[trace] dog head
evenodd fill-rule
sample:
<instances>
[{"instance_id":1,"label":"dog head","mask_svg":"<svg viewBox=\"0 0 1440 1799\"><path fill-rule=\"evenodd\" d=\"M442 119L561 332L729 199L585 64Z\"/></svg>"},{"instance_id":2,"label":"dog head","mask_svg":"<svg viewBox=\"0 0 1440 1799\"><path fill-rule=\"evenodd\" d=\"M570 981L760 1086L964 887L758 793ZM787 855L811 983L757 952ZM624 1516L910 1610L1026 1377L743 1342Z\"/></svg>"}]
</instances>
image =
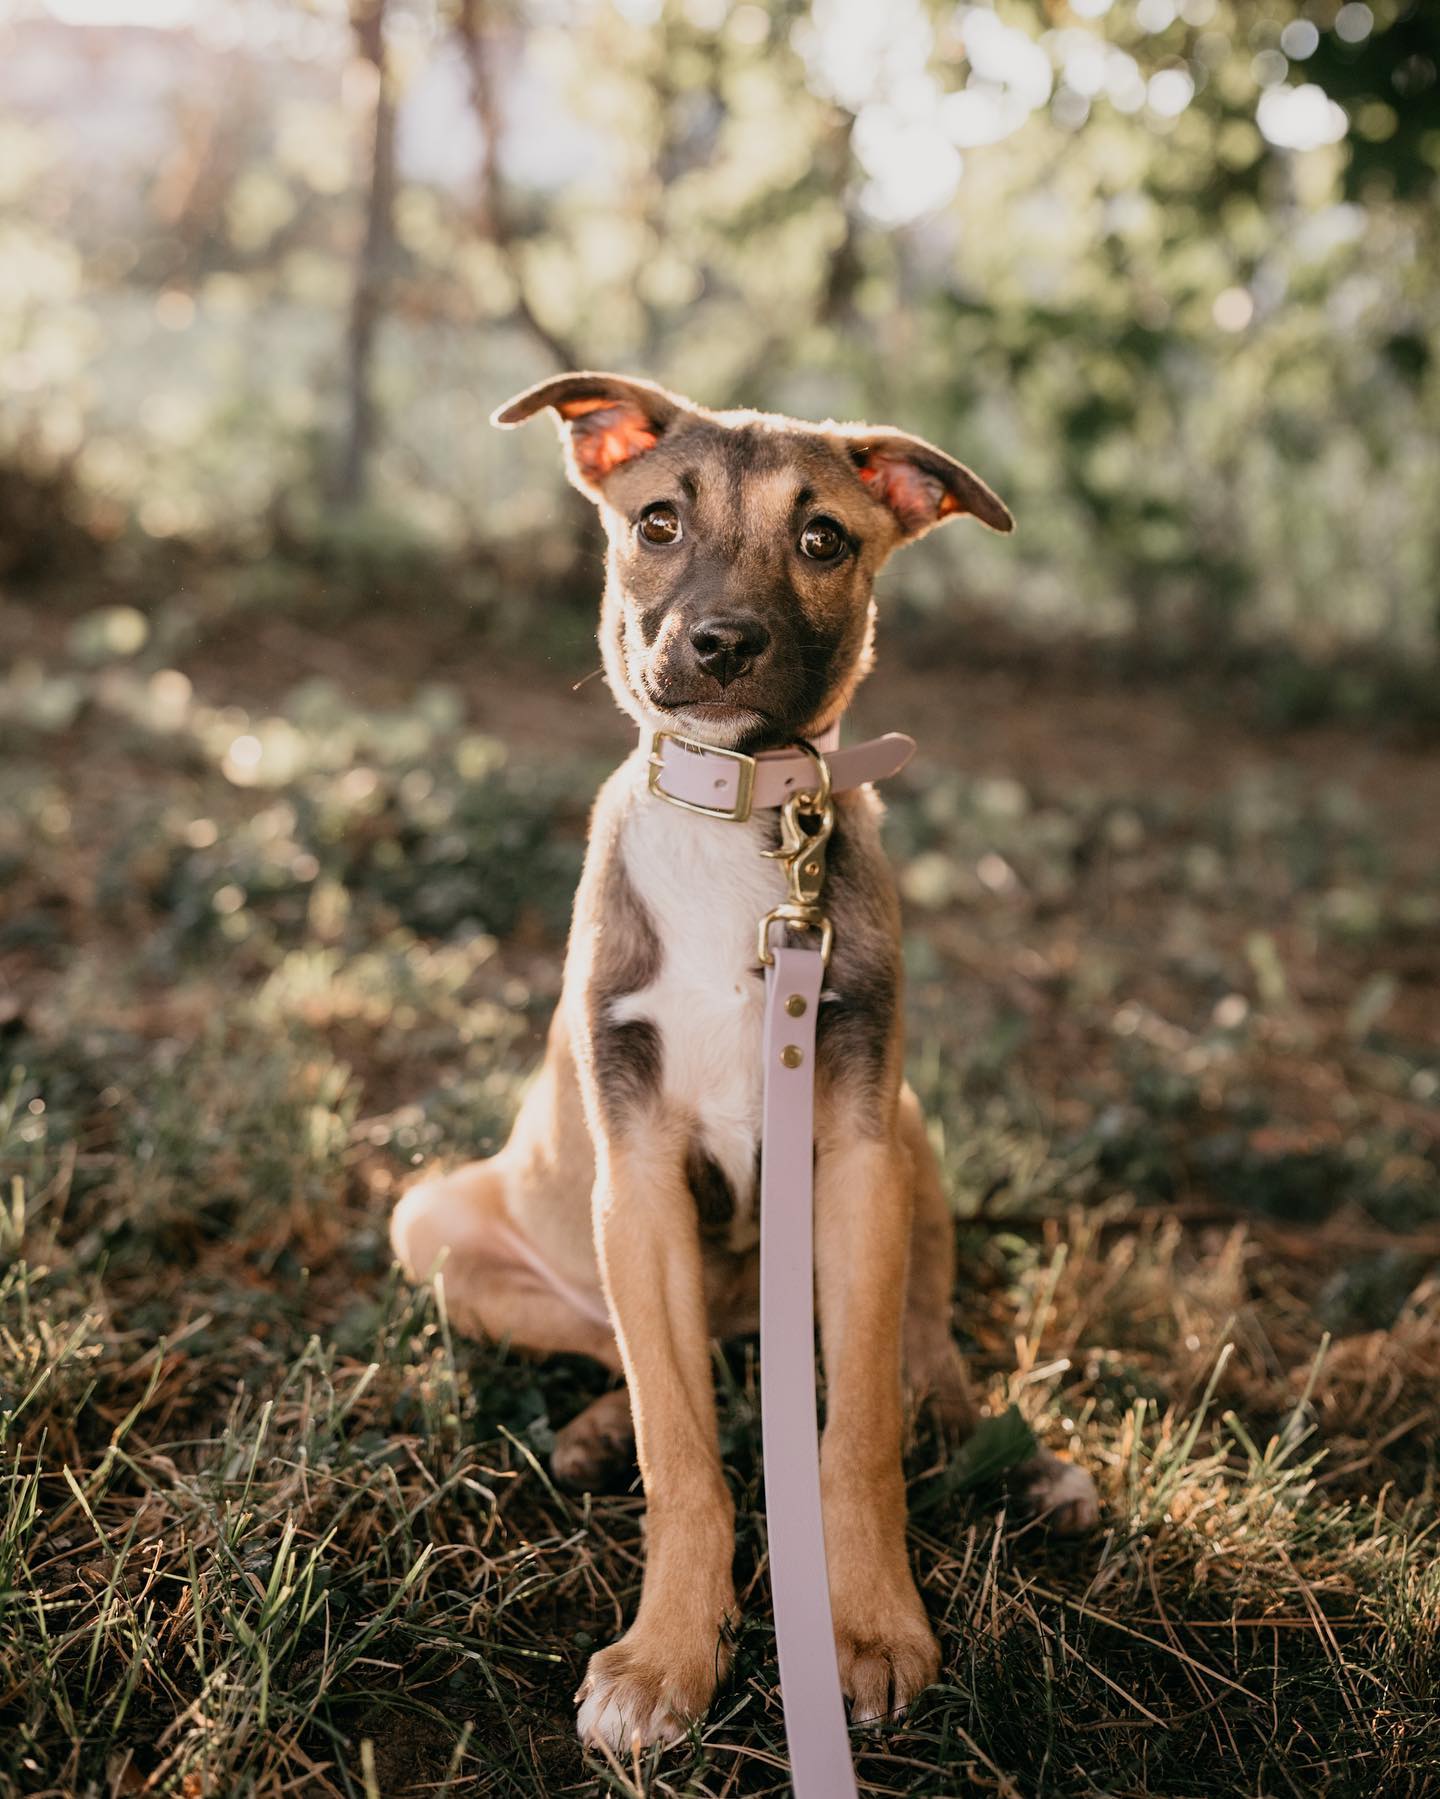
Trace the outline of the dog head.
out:
<instances>
[{"instance_id":1,"label":"dog head","mask_svg":"<svg viewBox=\"0 0 1440 1799\"><path fill-rule=\"evenodd\" d=\"M869 665L872 650L875 576L892 551L952 516L971 514L998 532L1014 528L1009 510L975 474L932 445L892 429L850 424L810 424L763 412L711 412L647 382L601 373L570 373L532 387L495 412L493 423L514 427L548 406L557 416L571 481L597 505L610 543L600 638L608 680L621 707L645 729L670 728L721 746L750 752L817 735L839 716Z\"/></svg>"}]
</instances>

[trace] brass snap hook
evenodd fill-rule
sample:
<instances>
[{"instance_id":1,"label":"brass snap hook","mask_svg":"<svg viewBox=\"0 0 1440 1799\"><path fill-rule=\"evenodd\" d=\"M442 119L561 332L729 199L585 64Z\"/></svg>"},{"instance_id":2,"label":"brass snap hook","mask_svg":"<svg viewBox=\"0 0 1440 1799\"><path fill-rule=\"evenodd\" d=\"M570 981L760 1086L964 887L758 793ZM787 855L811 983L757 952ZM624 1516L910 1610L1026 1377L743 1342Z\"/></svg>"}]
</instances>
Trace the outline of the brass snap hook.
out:
<instances>
[{"instance_id":1,"label":"brass snap hook","mask_svg":"<svg viewBox=\"0 0 1440 1799\"><path fill-rule=\"evenodd\" d=\"M781 843L776 849L760 852L767 857L784 863L787 889L786 902L770 911L760 923L758 953L762 966L774 965L769 933L776 923L820 932L822 960L828 964L832 938L830 922L818 906L826 874L826 850L835 822L830 768L823 755L806 742L798 744L816 766L815 788L793 793L781 808Z\"/></svg>"},{"instance_id":2,"label":"brass snap hook","mask_svg":"<svg viewBox=\"0 0 1440 1799\"><path fill-rule=\"evenodd\" d=\"M828 917L816 907L791 905L787 903L774 908L761 919L758 932L757 959L762 966L774 967L774 950L770 941L772 928L777 924L816 932L819 936L819 950L823 967L828 967L833 944L833 928Z\"/></svg>"}]
</instances>

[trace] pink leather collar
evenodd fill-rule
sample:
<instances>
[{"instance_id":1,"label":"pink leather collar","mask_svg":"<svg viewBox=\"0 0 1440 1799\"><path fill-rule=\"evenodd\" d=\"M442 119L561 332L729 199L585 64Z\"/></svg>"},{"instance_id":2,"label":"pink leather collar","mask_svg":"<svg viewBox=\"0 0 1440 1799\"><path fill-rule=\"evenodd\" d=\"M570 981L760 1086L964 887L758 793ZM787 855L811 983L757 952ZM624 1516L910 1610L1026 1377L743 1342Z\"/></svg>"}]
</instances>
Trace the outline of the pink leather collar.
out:
<instances>
[{"instance_id":1,"label":"pink leather collar","mask_svg":"<svg viewBox=\"0 0 1440 1799\"><path fill-rule=\"evenodd\" d=\"M804 790L814 781L815 765L803 751L791 749L764 752L754 757L702 743L678 733L659 731L650 739L649 790L678 807L741 823L755 810L778 807L795 792ZM847 748L834 748L838 725L817 742L831 769L834 792L847 791L887 777L905 767L916 750L914 739L894 732Z\"/></svg>"}]
</instances>

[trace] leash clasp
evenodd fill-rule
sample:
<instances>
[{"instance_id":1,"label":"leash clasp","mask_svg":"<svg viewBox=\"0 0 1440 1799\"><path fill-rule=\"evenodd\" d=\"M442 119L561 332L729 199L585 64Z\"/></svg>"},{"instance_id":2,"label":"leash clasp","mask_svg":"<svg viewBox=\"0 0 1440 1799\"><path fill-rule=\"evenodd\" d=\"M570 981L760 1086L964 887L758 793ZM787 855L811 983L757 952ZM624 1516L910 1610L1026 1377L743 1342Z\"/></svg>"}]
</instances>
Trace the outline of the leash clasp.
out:
<instances>
[{"instance_id":1,"label":"leash clasp","mask_svg":"<svg viewBox=\"0 0 1440 1799\"><path fill-rule=\"evenodd\" d=\"M767 913L760 921L758 937L758 958L763 967L774 965L770 938L773 925L782 924L819 931L822 962L828 966L833 939L832 925L819 904L826 873L826 849L835 825L831 772L824 756L806 742L798 745L811 759L816 769L815 788L793 794L781 808L781 844L775 849L761 852L765 857L783 862L787 880L787 900Z\"/></svg>"},{"instance_id":2,"label":"leash clasp","mask_svg":"<svg viewBox=\"0 0 1440 1799\"><path fill-rule=\"evenodd\" d=\"M757 958L761 965L768 967L774 966L774 951L770 942L771 930L777 923L817 931L820 937L819 950L823 967L828 967L833 941L833 928L829 919L818 907L793 905L786 903L772 909L760 920L757 947Z\"/></svg>"}]
</instances>

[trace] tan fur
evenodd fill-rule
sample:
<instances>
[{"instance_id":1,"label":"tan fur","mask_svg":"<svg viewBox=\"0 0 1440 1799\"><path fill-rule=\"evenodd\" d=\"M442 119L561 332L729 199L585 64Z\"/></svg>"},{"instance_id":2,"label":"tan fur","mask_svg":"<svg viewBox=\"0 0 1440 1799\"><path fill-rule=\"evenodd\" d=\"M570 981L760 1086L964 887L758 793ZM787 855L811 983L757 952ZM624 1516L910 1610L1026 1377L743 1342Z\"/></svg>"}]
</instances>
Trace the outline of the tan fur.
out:
<instances>
[{"instance_id":1,"label":"tan fur","mask_svg":"<svg viewBox=\"0 0 1440 1799\"><path fill-rule=\"evenodd\" d=\"M707 1706L729 1663L734 1509L719 1462L710 1341L755 1328L758 1276L744 1138L718 1169L706 1140L708 1088L665 1078L683 1068L690 988L675 984L660 929L683 933L684 915L636 885L670 878L652 813L637 835L636 808L656 808L637 750L599 794L547 1056L500 1155L417 1184L398 1205L391 1227L396 1255L415 1279L440 1271L452 1317L465 1329L539 1352L579 1352L625 1374L626 1388L605 1394L558 1436L556 1475L578 1485L599 1477L633 1434L647 1501L645 1577L637 1616L621 1641L593 1656L580 1695L580 1733L624 1752L635 1742L673 1741ZM752 749L809 735L840 713L869 664L875 572L895 545L959 510L1008 529L1004 507L972 473L917 440L864 427L813 426L756 414L713 415L641 382L585 373L544 384L498 415L509 424L549 405L561 420L573 480L599 502L611 542L601 635L612 690L642 728L675 721L664 695L675 690L681 729ZM826 898L837 936L821 1017L816 1142L817 1286L827 1401L820 1476L840 1673L857 1721L901 1710L938 1673L938 1650L908 1564L903 1467L904 1381L962 1435L976 1415L948 1322L955 1264L951 1223L918 1103L903 1082L898 900L878 836L879 802L865 792L840 798ZM752 674L707 686L687 644L696 609L759 607L776 643ZM750 832L683 842L705 857L706 903L753 906L759 842ZM807 567L795 552L796 522L820 512L854 534L844 567ZM715 966L712 1015L739 1029L751 1001L752 967ZM636 521L658 500L684 513L684 550L654 552L636 540ZM1035 1479L1061 1485L1071 1524L1093 1516L1093 1488L1045 1462ZM735 1209L728 1223L702 1217L701 1192ZM733 1138L742 1083L724 1115ZM628 864L626 843L641 845L641 870ZM741 832L717 821L701 832Z\"/></svg>"}]
</instances>

